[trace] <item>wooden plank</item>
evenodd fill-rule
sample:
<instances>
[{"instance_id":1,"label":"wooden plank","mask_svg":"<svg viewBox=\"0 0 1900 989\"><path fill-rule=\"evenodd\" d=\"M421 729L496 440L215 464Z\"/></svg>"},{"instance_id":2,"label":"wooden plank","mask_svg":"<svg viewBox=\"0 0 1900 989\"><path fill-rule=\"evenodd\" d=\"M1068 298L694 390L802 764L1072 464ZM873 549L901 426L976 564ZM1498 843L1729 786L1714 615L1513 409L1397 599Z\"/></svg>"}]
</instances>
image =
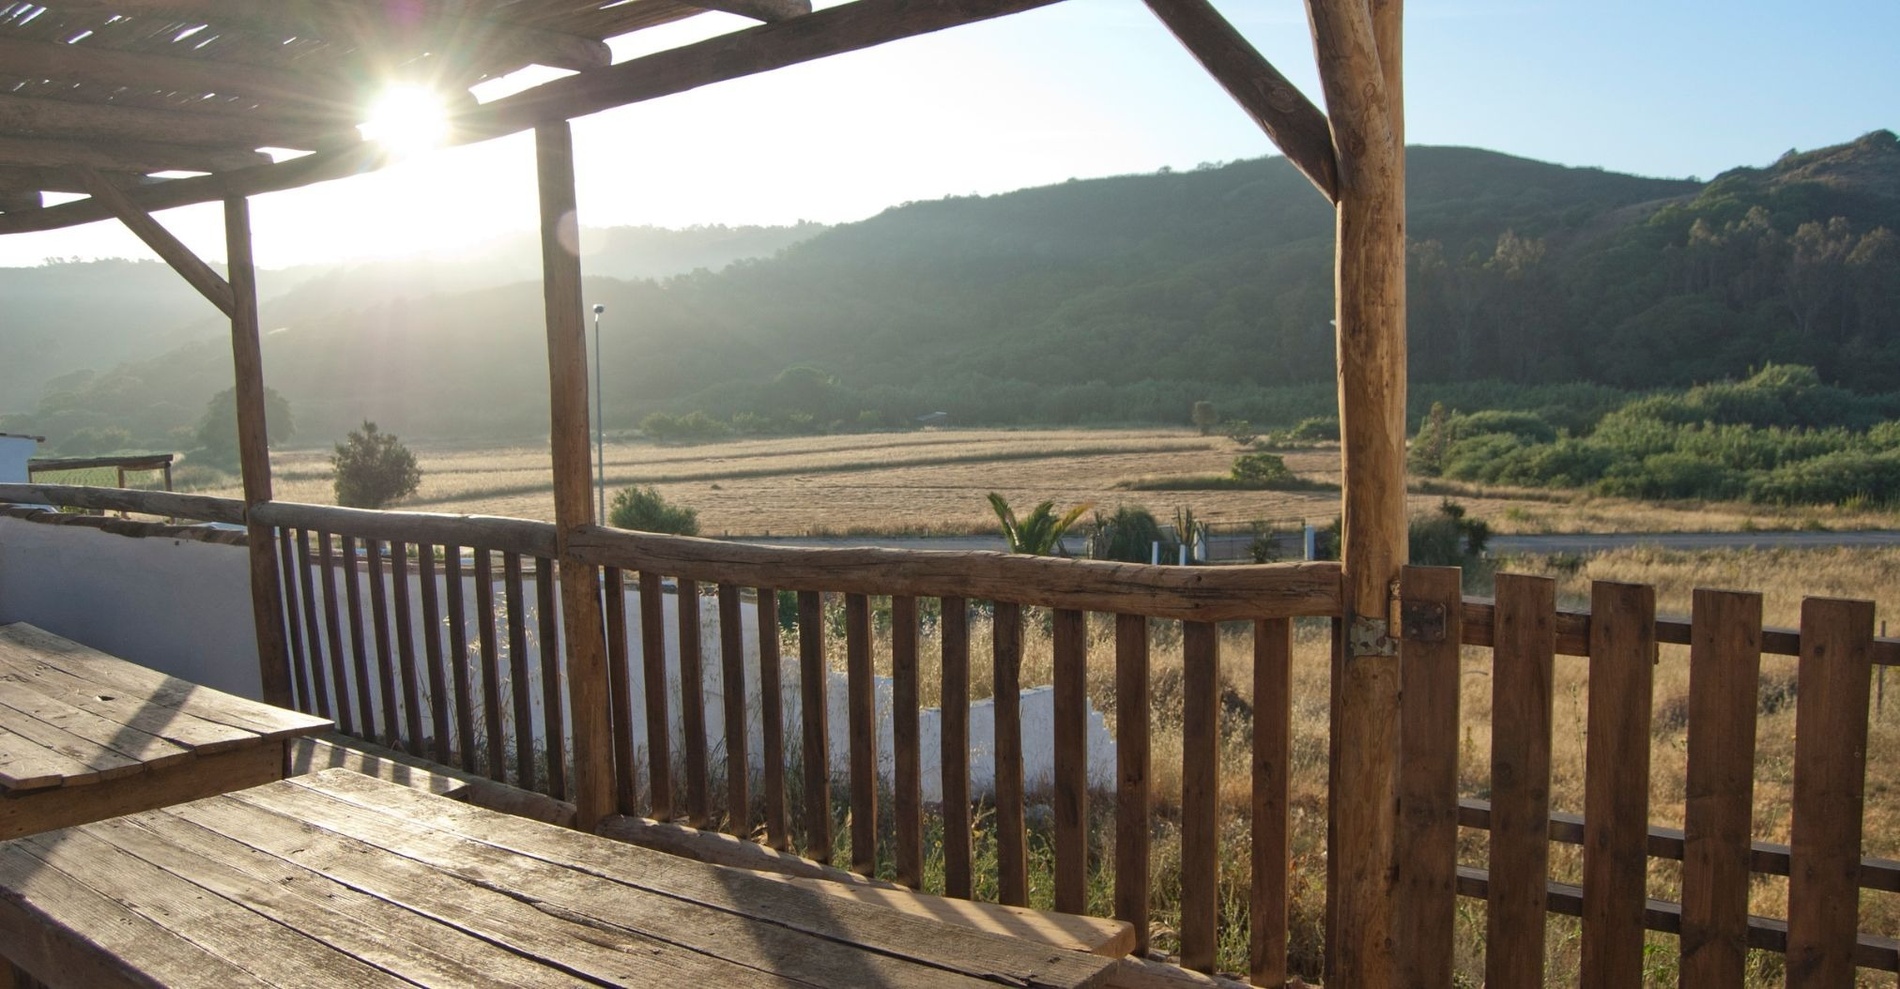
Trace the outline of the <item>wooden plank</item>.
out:
<instances>
[{"instance_id":1,"label":"wooden plank","mask_svg":"<svg viewBox=\"0 0 1900 989\"><path fill-rule=\"evenodd\" d=\"M363 834L369 841L450 872L510 878L513 888L534 889L555 905L599 916L610 923L659 933L664 923L668 941L717 945L710 950L734 960L743 960L731 937L716 938L714 928L784 931L820 938L834 951L843 944L927 967L931 979L958 986L970 977L1012 985L1051 986L1095 983L1107 969L1109 961L955 927L921 924L889 909L742 872L684 860L579 834L496 816L346 773L309 777L232 797L297 816L332 831ZM571 875L609 883L605 895L588 901L559 899L576 887L550 871L563 865ZM916 982L894 969L861 973L872 981L824 982L820 984L935 985L936 981ZM819 974L798 969L789 955L774 953L776 970L798 979ZM637 921L604 908L609 903L635 909L654 905L653 915ZM732 920L746 920L747 928L729 928ZM758 942L785 944L774 934ZM654 896L629 896L628 890L642 890ZM894 982L874 981L886 972Z\"/></svg>"},{"instance_id":2,"label":"wooden plank","mask_svg":"<svg viewBox=\"0 0 1900 989\"><path fill-rule=\"evenodd\" d=\"M875 875L877 851L877 744L878 726L875 705L875 680L873 668L869 600L864 594L846 594L845 601L847 671L847 710L849 739L851 870L866 875Z\"/></svg>"},{"instance_id":3,"label":"wooden plank","mask_svg":"<svg viewBox=\"0 0 1900 989\"><path fill-rule=\"evenodd\" d=\"M556 523L556 551L552 555L561 565L561 589L568 676L571 682L577 821L590 830L616 803L606 654L597 565L576 559L573 543L579 533L594 527L588 409L589 394L580 259L572 240L577 218L573 144L569 125L564 121L537 124L535 138L550 403L550 439ZM590 42L594 49L605 49L605 44Z\"/></svg>"},{"instance_id":4,"label":"wooden plank","mask_svg":"<svg viewBox=\"0 0 1900 989\"><path fill-rule=\"evenodd\" d=\"M513 784L529 790L536 789L532 694L533 679L530 671L522 559L519 554L503 554L503 571L509 666L509 691L512 701L511 729L515 743L515 770Z\"/></svg>"},{"instance_id":5,"label":"wooden plank","mask_svg":"<svg viewBox=\"0 0 1900 989\"><path fill-rule=\"evenodd\" d=\"M96 781L97 768L81 754L69 753L45 744L35 735L18 733L0 722L0 784L10 793L62 787L69 782L80 785Z\"/></svg>"},{"instance_id":6,"label":"wooden plank","mask_svg":"<svg viewBox=\"0 0 1900 989\"><path fill-rule=\"evenodd\" d=\"M1796 731L1789 891L1787 982L1789 989L1850 986L1855 980L1854 949L1860 896L1857 881L1862 840L1874 610L1873 602L1809 598L1803 601L1801 623L1802 652L1797 670Z\"/></svg>"},{"instance_id":7,"label":"wooden plank","mask_svg":"<svg viewBox=\"0 0 1900 989\"><path fill-rule=\"evenodd\" d=\"M704 676L698 584L694 581L681 579L677 581L678 640L681 714L686 791L685 802L686 819L693 827L703 827L708 819L709 791L709 774L704 697Z\"/></svg>"},{"instance_id":8,"label":"wooden plank","mask_svg":"<svg viewBox=\"0 0 1900 989\"><path fill-rule=\"evenodd\" d=\"M1544 985L1545 899L1549 870L1548 830L1553 708L1555 582L1548 578L1500 573L1495 580L1497 599L1497 634L1492 673L1491 821L1485 965L1486 984L1501 989L1538 989Z\"/></svg>"},{"instance_id":9,"label":"wooden plank","mask_svg":"<svg viewBox=\"0 0 1900 989\"><path fill-rule=\"evenodd\" d=\"M1218 627L1211 623L1183 623L1183 689L1181 851L1181 965L1193 971L1212 972L1218 935L1218 840L1219 640Z\"/></svg>"},{"instance_id":10,"label":"wooden plank","mask_svg":"<svg viewBox=\"0 0 1900 989\"><path fill-rule=\"evenodd\" d=\"M665 820L674 816L670 746L669 688L666 665L662 576L656 571L642 570L639 577L642 653L649 766L650 813L655 819Z\"/></svg>"},{"instance_id":11,"label":"wooden plank","mask_svg":"<svg viewBox=\"0 0 1900 989\"><path fill-rule=\"evenodd\" d=\"M443 617L439 590L435 545L418 546L419 581L423 636L423 658L427 671L432 747L434 761L446 765L452 762L452 730L449 710L450 692L444 666L442 639Z\"/></svg>"},{"instance_id":12,"label":"wooden plank","mask_svg":"<svg viewBox=\"0 0 1900 989\"><path fill-rule=\"evenodd\" d=\"M1149 619L1139 614L1116 615L1117 780L1116 813L1115 916L1130 923L1136 936L1135 955L1145 955L1150 945L1150 878L1152 774L1150 740Z\"/></svg>"},{"instance_id":13,"label":"wooden plank","mask_svg":"<svg viewBox=\"0 0 1900 989\"><path fill-rule=\"evenodd\" d=\"M1749 871L1762 619L1762 595L1696 589L1693 601L1693 639L1691 644L1682 898L1681 972L1684 984L1714 989L1744 985L1750 878Z\"/></svg>"},{"instance_id":14,"label":"wooden plank","mask_svg":"<svg viewBox=\"0 0 1900 989\"><path fill-rule=\"evenodd\" d=\"M1069 951L1079 951L1117 960L1130 953L1133 946L1132 928L1124 922L1058 912L939 897L908 890L875 885L769 873L761 873L764 878L937 923L950 924Z\"/></svg>"},{"instance_id":15,"label":"wooden plank","mask_svg":"<svg viewBox=\"0 0 1900 989\"><path fill-rule=\"evenodd\" d=\"M899 595L892 598L892 651L893 797L895 881L915 891L923 888L923 819L920 720L919 624L917 599Z\"/></svg>"},{"instance_id":16,"label":"wooden plank","mask_svg":"<svg viewBox=\"0 0 1900 989\"><path fill-rule=\"evenodd\" d=\"M357 734L351 701L352 683L349 669L345 664L343 632L336 586L338 567L333 536L328 531L318 531L317 536L326 632L335 688L335 711L338 727L346 734ZM351 615L351 646L360 635L356 612L352 606ZM354 603L354 581L351 577L345 596ZM352 567L349 550L346 546L343 553L346 567ZM357 696L362 695L362 680L354 680Z\"/></svg>"},{"instance_id":17,"label":"wooden plank","mask_svg":"<svg viewBox=\"0 0 1900 989\"><path fill-rule=\"evenodd\" d=\"M32 689L16 690L6 683L0 686L0 722L16 735L36 737L20 729L18 724L31 724L64 742L68 737L103 754L125 759L148 769L157 770L193 758L193 749L156 734L126 725L116 719ZM97 760L85 760L97 769Z\"/></svg>"},{"instance_id":18,"label":"wooden plank","mask_svg":"<svg viewBox=\"0 0 1900 989\"><path fill-rule=\"evenodd\" d=\"M1053 757L1054 781L1053 808L1056 861L1055 865L1054 906L1059 912L1082 913L1087 907L1088 850L1087 793L1087 641L1086 614L1064 608L1053 613Z\"/></svg>"},{"instance_id":19,"label":"wooden plank","mask_svg":"<svg viewBox=\"0 0 1900 989\"><path fill-rule=\"evenodd\" d=\"M285 623L288 634L288 654L291 662L297 709L313 713L316 709L310 684L310 670L311 654L304 649L297 589L294 552L292 546L292 530L280 527L276 532L282 592L286 608Z\"/></svg>"},{"instance_id":20,"label":"wooden plank","mask_svg":"<svg viewBox=\"0 0 1900 989\"><path fill-rule=\"evenodd\" d=\"M555 527L545 522L504 517L375 510L279 502L256 506L251 512L261 521L277 526L298 526L336 532L348 532L360 538L375 538L452 546L483 546L492 550L532 556L550 556L555 550Z\"/></svg>"},{"instance_id":21,"label":"wooden plank","mask_svg":"<svg viewBox=\"0 0 1900 989\"><path fill-rule=\"evenodd\" d=\"M216 794L280 779L284 766L283 742L274 740L243 748L202 755L161 771L129 774L101 785L35 790L0 800L0 839L48 831Z\"/></svg>"},{"instance_id":22,"label":"wooden plank","mask_svg":"<svg viewBox=\"0 0 1900 989\"><path fill-rule=\"evenodd\" d=\"M608 667L616 769L616 804L623 815L637 813L638 770L633 737L633 698L626 615L625 572L617 568L607 568L603 574L604 608L608 640Z\"/></svg>"},{"instance_id":23,"label":"wooden plank","mask_svg":"<svg viewBox=\"0 0 1900 989\"><path fill-rule=\"evenodd\" d=\"M1101 612L1132 611L1157 617L1217 621L1338 613L1341 604L1339 567L1331 563L1175 567L971 551L939 551L868 548L815 549L779 547L620 530L593 529L575 538L575 550L581 559L599 565L635 567L643 564L695 579L750 584L768 582L787 589L848 593L1013 600L1019 605Z\"/></svg>"},{"instance_id":24,"label":"wooden plank","mask_svg":"<svg viewBox=\"0 0 1900 989\"><path fill-rule=\"evenodd\" d=\"M542 680L544 754L548 794L563 799L569 797L563 660L559 638L555 570L552 560L538 556L535 560L539 655Z\"/></svg>"},{"instance_id":25,"label":"wooden plank","mask_svg":"<svg viewBox=\"0 0 1900 989\"><path fill-rule=\"evenodd\" d=\"M1654 589L1648 586L1597 581L1593 583L1586 756L1583 935L1581 967L1583 985L1610 987L1642 985L1647 863L1645 840L1650 779L1650 727L1657 648L1654 633Z\"/></svg>"},{"instance_id":26,"label":"wooden plank","mask_svg":"<svg viewBox=\"0 0 1900 989\"><path fill-rule=\"evenodd\" d=\"M321 637L310 554L310 531L298 529L296 539L294 556L300 591L302 613L309 649L309 660L316 714L326 718L332 717L329 685L326 673L326 658ZM327 583L330 571L326 567L323 572Z\"/></svg>"},{"instance_id":27,"label":"wooden plank","mask_svg":"<svg viewBox=\"0 0 1900 989\"><path fill-rule=\"evenodd\" d=\"M380 741L391 747L402 747L402 735L399 725L399 703L396 685L396 657L392 642L387 584L383 559L391 544L372 539L365 541L367 577L369 586L375 650L376 703L381 715L382 735Z\"/></svg>"},{"instance_id":28,"label":"wooden plank","mask_svg":"<svg viewBox=\"0 0 1900 989\"><path fill-rule=\"evenodd\" d=\"M972 892L969 712L970 693L968 600L959 596L940 599L941 669L941 744L944 880L946 896L968 899Z\"/></svg>"},{"instance_id":29,"label":"wooden plank","mask_svg":"<svg viewBox=\"0 0 1900 989\"><path fill-rule=\"evenodd\" d=\"M994 601L992 632L996 835L999 902L1014 906L1027 906L1028 893L1023 754L1020 706L1023 633L1020 607L1008 601Z\"/></svg>"},{"instance_id":30,"label":"wooden plank","mask_svg":"<svg viewBox=\"0 0 1900 989\"><path fill-rule=\"evenodd\" d=\"M830 787L826 651L822 596L816 591L801 591L797 594L802 731L801 759L804 771L805 832L805 857L827 864L832 856L832 822L830 808Z\"/></svg>"},{"instance_id":31,"label":"wooden plank","mask_svg":"<svg viewBox=\"0 0 1900 989\"><path fill-rule=\"evenodd\" d=\"M1452 980L1456 894L1460 663L1462 571L1457 567L1407 567L1402 570L1400 593L1404 661L1401 670L1401 740L1398 904L1394 910L1395 933L1401 957L1397 965L1400 986L1427 987L1449 985Z\"/></svg>"},{"instance_id":32,"label":"wooden plank","mask_svg":"<svg viewBox=\"0 0 1900 989\"><path fill-rule=\"evenodd\" d=\"M74 675L40 660L36 655L0 641L0 696L10 703L17 698L23 703L32 697L47 698L114 723L136 735L156 736L189 751L213 752L254 743L259 736L257 732L203 719L163 705L153 705L145 693L137 691L102 690L103 684Z\"/></svg>"},{"instance_id":33,"label":"wooden plank","mask_svg":"<svg viewBox=\"0 0 1900 989\"><path fill-rule=\"evenodd\" d=\"M764 776L763 780L765 825L768 846L784 851L791 847L787 813L785 783L789 768L786 762L778 607L778 591L762 586L756 593L756 612L760 675L760 716L762 728Z\"/></svg>"},{"instance_id":34,"label":"wooden plank","mask_svg":"<svg viewBox=\"0 0 1900 989\"><path fill-rule=\"evenodd\" d=\"M417 660L409 585L408 545L401 542L391 542L391 581L394 627L405 729L405 749L412 755L421 755L424 750L425 739L421 703L421 683Z\"/></svg>"},{"instance_id":35,"label":"wooden plank","mask_svg":"<svg viewBox=\"0 0 1900 989\"><path fill-rule=\"evenodd\" d=\"M1291 725L1292 695L1292 624L1289 619L1264 619L1255 623L1253 666L1253 733L1251 787L1251 885L1249 895L1249 980L1257 986L1281 986L1287 984L1289 904Z\"/></svg>"},{"instance_id":36,"label":"wooden plank","mask_svg":"<svg viewBox=\"0 0 1900 989\"><path fill-rule=\"evenodd\" d=\"M727 782L727 831L742 837L750 833L749 762L747 740L747 715L743 626L740 604L740 589L737 585L720 584L717 593L721 649L721 688L725 726L725 754Z\"/></svg>"},{"instance_id":37,"label":"wooden plank","mask_svg":"<svg viewBox=\"0 0 1900 989\"><path fill-rule=\"evenodd\" d=\"M463 579L461 546L447 543L444 547L445 598L449 615L450 678L453 683L457 762L464 771L474 772L477 764L477 749L474 730L475 719L468 635L468 621Z\"/></svg>"},{"instance_id":38,"label":"wooden plank","mask_svg":"<svg viewBox=\"0 0 1900 989\"><path fill-rule=\"evenodd\" d=\"M496 605L494 594L494 577L491 552L482 546L474 550L474 573L482 692L483 724L482 729L486 739L484 773L495 781L505 781L506 748L505 743Z\"/></svg>"}]
</instances>

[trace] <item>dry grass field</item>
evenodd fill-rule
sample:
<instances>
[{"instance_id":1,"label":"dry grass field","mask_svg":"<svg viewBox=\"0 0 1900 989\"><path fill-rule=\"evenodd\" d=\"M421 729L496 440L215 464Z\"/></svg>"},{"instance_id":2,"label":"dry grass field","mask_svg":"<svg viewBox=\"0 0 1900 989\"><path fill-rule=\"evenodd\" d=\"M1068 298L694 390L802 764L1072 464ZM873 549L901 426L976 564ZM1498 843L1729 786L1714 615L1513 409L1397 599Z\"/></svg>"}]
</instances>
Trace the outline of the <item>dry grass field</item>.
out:
<instances>
[{"instance_id":1,"label":"dry grass field","mask_svg":"<svg viewBox=\"0 0 1900 989\"><path fill-rule=\"evenodd\" d=\"M1122 486L1143 478L1225 476L1241 449L1224 437L1203 437L1187 429L1103 430L980 430L972 429L760 439L682 446L615 441L606 450L609 494L627 485L654 485L669 501L695 508L707 535L904 534L991 532L995 523L983 496L995 490L1017 505L1052 499L1062 506L1088 502L1109 510L1120 504L1145 506L1165 521L1186 507L1199 519L1225 523L1300 516L1323 526L1339 513L1339 453L1336 447L1282 451L1288 465L1314 489L1295 491L1221 490L1133 491ZM1434 482L1418 486L1411 499L1414 512L1428 512L1444 497L1456 498L1500 532L1695 531L1816 527L1860 528L1892 525L1889 514L1825 509L1778 510L1748 505L1658 505L1539 491L1491 490ZM425 477L418 495L395 507L425 511L552 519L550 471L545 447L437 448L416 446ZM327 448L276 452L276 494L281 499L323 504L333 501ZM235 477L205 489L204 493L237 496Z\"/></svg>"}]
</instances>

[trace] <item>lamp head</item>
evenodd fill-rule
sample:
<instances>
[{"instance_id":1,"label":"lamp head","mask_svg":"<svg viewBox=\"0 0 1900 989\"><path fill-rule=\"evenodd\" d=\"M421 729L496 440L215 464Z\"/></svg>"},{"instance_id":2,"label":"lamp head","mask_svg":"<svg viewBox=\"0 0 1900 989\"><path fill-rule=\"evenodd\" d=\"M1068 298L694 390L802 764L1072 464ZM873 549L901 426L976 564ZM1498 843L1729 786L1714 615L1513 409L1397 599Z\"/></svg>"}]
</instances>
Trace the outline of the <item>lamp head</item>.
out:
<instances>
[{"instance_id":1,"label":"lamp head","mask_svg":"<svg viewBox=\"0 0 1900 989\"><path fill-rule=\"evenodd\" d=\"M592 308L594 315L598 316L604 313L605 309L605 306L601 304L595 304Z\"/></svg>"}]
</instances>

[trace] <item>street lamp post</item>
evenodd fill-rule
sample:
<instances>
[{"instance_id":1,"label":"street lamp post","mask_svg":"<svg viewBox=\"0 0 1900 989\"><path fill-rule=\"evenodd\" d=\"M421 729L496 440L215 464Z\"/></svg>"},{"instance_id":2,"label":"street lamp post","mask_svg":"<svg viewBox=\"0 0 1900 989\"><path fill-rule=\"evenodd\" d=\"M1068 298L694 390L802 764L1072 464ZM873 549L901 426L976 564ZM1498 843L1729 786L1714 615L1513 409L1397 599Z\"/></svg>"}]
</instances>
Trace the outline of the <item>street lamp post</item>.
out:
<instances>
[{"instance_id":1,"label":"street lamp post","mask_svg":"<svg viewBox=\"0 0 1900 989\"><path fill-rule=\"evenodd\" d=\"M604 526L607 522L605 503L604 429L604 421L602 415L603 399L601 385L601 349L600 318L606 306L596 303L592 308L594 319L595 353L594 357L596 410L597 488L598 513L596 523Z\"/></svg>"}]
</instances>

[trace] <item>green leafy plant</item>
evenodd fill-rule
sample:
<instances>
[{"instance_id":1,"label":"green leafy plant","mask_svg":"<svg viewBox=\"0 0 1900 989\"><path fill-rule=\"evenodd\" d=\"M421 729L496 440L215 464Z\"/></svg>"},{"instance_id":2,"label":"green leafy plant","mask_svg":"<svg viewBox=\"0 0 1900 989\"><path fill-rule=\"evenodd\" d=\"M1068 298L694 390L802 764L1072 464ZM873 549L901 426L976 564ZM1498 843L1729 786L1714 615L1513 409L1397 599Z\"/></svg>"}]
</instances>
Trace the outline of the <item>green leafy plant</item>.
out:
<instances>
[{"instance_id":1,"label":"green leafy plant","mask_svg":"<svg viewBox=\"0 0 1900 989\"><path fill-rule=\"evenodd\" d=\"M1255 453L1239 456L1233 463L1231 473L1235 482L1246 487L1268 488L1289 486L1297 481L1297 477L1286 465L1282 456L1268 453Z\"/></svg>"},{"instance_id":2,"label":"green leafy plant","mask_svg":"<svg viewBox=\"0 0 1900 989\"><path fill-rule=\"evenodd\" d=\"M197 446L190 454L190 459L199 463L227 470L235 470L238 466L238 428L235 389L227 389L215 395L208 401L193 433ZM275 389L266 387L264 397L267 445L274 445L292 436L296 430L289 404Z\"/></svg>"},{"instance_id":3,"label":"green leafy plant","mask_svg":"<svg viewBox=\"0 0 1900 989\"><path fill-rule=\"evenodd\" d=\"M1208 435L1219 422L1219 418L1216 408L1212 402L1203 400L1194 402L1191 408L1191 421L1199 430L1202 435Z\"/></svg>"},{"instance_id":4,"label":"green leafy plant","mask_svg":"<svg viewBox=\"0 0 1900 989\"><path fill-rule=\"evenodd\" d=\"M1076 506L1060 516L1055 515L1053 500L1041 502L1019 521L1006 499L994 492L989 492L988 499L1001 524L1003 535L1010 552L1035 555L1055 555L1060 549L1062 538L1078 519L1094 506L1087 503Z\"/></svg>"},{"instance_id":5,"label":"green leafy plant","mask_svg":"<svg viewBox=\"0 0 1900 989\"><path fill-rule=\"evenodd\" d=\"M609 522L614 527L652 532L691 536L700 534L696 509L670 504L651 486L622 488L615 496L609 508Z\"/></svg>"},{"instance_id":6,"label":"green leafy plant","mask_svg":"<svg viewBox=\"0 0 1900 989\"><path fill-rule=\"evenodd\" d=\"M1114 513L1108 517L1096 512L1091 524L1090 555L1092 559L1142 563L1151 562L1154 543L1172 544L1151 512L1138 506L1118 506Z\"/></svg>"},{"instance_id":7,"label":"green leafy plant","mask_svg":"<svg viewBox=\"0 0 1900 989\"><path fill-rule=\"evenodd\" d=\"M414 493L419 488L422 472L413 453L404 446L394 434L380 432L374 422L365 419L360 429L351 431L344 442L337 443L331 460L337 504L348 507L378 508Z\"/></svg>"}]
</instances>

